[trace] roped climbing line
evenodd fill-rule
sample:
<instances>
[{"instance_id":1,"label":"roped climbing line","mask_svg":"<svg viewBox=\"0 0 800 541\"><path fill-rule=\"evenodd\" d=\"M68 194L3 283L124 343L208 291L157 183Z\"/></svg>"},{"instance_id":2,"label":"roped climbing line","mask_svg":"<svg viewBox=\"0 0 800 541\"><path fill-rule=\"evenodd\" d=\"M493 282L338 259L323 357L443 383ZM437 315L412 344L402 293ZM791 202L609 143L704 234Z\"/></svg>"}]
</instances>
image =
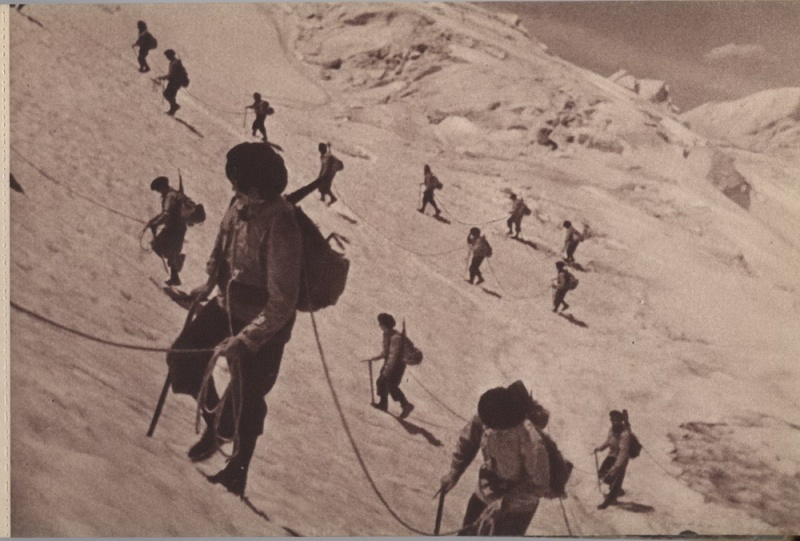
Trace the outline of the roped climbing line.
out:
<instances>
[{"instance_id":1,"label":"roped climbing line","mask_svg":"<svg viewBox=\"0 0 800 541\"><path fill-rule=\"evenodd\" d=\"M450 413L454 416L461 420L465 422L469 422L469 420L452 409L446 404L442 401L431 391L415 376L413 372L409 372L411 376L423 390L424 390L439 404Z\"/></svg>"},{"instance_id":2,"label":"roped climbing line","mask_svg":"<svg viewBox=\"0 0 800 541\"><path fill-rule=\"evenodd\" d=\"M184 353L190 353L213 352L214 348L194 349L177 349L130 344L103 339L75 329L71 328L39 314L18 304L12 300L10 303L11 308L23 313L41 322L45 323L58 329L91 341L114 347L142 351L171 353L169 352Z\"/></svg>"},{"instance_id":3,"label":"roped climbing line","mask_svg":"<svg viewBox=\"0 0 800 541\"><path fill-rule=\"evenodd\" d=\"M400 244L385 234L367 220L359 213L349 205L338 190L334 187L334 191L337 197L341 200L342 204L346 207L358 217L372 229L389 242L399 248L405 251L422 257L446 255L452 253L463 250L464 249L460 247L438 252L425 253L416 251L408 248Z\"/></svg>"},{"instance_id":4,"label":"roped climbing line","mask_svg":"<svg viewBox=\"0 0 800 541\"><path fill-rule=\"evenodd\" d=\"M365 476L372 489L384 507L397 522L410 531L421 535L430 536L434 533L420 530L411 525L398 515L386 499L378 487L370 472L353 435L333 383L329 368L322 345L313 311L309 311L312 326L317 346L325 377L341 422L352 449ZM441 536L451 536L474 526L478 521L471 524L450 532L440 533Z\"/></svg>"},{"instance_id":5,"label":"roped climbing line","mask_svg":"<svg viewBox=\"0 0 800 541\"><path fill-rule=\"evenodd\" d=\"M468 226L480 226L487 225L505 220L508 218L506 217L502 217L486 221L480 222L471 223L463 221L458 218L450 211L447 208L440 198L439 201L439 205L445 213L449 215L453 221L461 225Z\"/></svg>"},{"instance_id":6,"label":"roped climbing line","mask_svg":"<svg viewBox=\"0 0 800 541\"><path fill-rule=\"evenodd\" d=\"M14 145L10 145L10 149L26 163L40 174L41 176L57 185L62 187L69 192L81 198L110 212L131 220L144 224L148 222L136 217L123 213L89 197L71 188L62 182L56 179L37 166L17 149Z\"/></svg>"},{"instance_id":7,"label":"roped climbing line","mask_svg":"<svg viewBox=\"0 0 800 541\"><path fill-rule=\"evenodd\" d=\"M497 275L492 266L489 258L487 258L486 263L488 267L490 272L494 278L500 289L508 296L513 298L517 300L525 300L534 298L539 296L542 294L538 293L523 296L515 295L509 292L500 280ZM551 286L547 286L548 290Z\"/></svg>"}]
</instances>

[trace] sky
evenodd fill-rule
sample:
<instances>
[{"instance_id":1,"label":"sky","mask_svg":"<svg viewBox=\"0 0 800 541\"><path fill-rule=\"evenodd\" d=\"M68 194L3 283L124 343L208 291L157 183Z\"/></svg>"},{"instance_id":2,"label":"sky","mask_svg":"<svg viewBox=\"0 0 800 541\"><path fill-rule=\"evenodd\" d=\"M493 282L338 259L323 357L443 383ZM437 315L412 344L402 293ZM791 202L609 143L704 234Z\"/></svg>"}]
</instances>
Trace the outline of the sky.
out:
<instances>
[{"instance_id":1,"label":"sky","mask_svg":"<svg viewBox=\"0 0 800 541\"><path fill-rule=\"evenodd\" d=\"M670 86L673 102L686 111L704 102L737 99L769 88L800 87L800 1L788 0L640 1L587 2L581 1L544 2L537 1L481 3L486 8L517 13L532 36L546 44L553 53L570 62L607 76L623 68L638 78L664 79Z\"/></svg>"}]
</instances>

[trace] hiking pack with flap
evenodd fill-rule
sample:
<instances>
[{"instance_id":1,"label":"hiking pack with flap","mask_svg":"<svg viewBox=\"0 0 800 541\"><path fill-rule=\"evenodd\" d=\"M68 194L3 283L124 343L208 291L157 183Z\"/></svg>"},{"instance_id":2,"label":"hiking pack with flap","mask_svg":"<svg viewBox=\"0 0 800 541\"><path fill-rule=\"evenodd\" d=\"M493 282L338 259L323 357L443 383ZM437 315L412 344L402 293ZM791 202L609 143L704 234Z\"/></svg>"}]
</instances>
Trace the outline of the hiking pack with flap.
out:
<instances>
[{"instance_id":1,"label":"hiking pack with flap","mask_svg":"<svg viewBox=\"0 0 800 541\"><path fill-rule=\"evenodd\" d=\"M181 205L180 214L181 219L189 226L193 226L204 222L206 218L206 214L203 205L195 203L190 197L185 194L182 180L182 176L179 170L179 189L178 189L180 205Z\"/></svg>"},{"instance_id":2,"label":"hiking pack with flap","mask_svg":"<svg viewBox=\"0 0 800 541\"><path fill-rule=\"evenodd\" d=\"M335 305L345 288L349 269L349 260L331 248L328 242L317 227L300 207L295 206L295 216L301 233L303 244L303 273L297 309L304 312L311 312L324 308Z\"/></svg>"},{"instance_id":3,"label":"hiking pack with flap","mask_svg":"<svg viewBox=\"0 0 800 541\"><path fill-rule=\"evenodd\" d=\"M623 416L626 424L631 436L631 439L629 449L629 458L634 459L639 457L641 453L643 447L641 443L633 432L630 426L629 417L626 408L623 412Z\"/></svg>"},{"instance_id":4,"label":"hiking pack with flap","mask_svg":"<svg viewBox=\"0 0 800 541\"><path fill-rule=\"evenodd\" d=\"M423 354L421 350L416 347L410 339L406 335L403 347L403 360L406 365L413 366L419 365L423 359Z\"/></svg>"},{"instance_id":5,"label":"hiking pack with flap","mask_svg":"<svg viewBox=\"0 0 800 541\"><path fill-rule=\"evenodd\" d=\"M158 45L157 39L151 34L149 32L144 36L146 36L145 45L148 50L150 50L157 49Z\"/></svg>"},{"instance_id":6,"label":"hiking pack with flap","mask_svg":"<svg viewBox=\"0 0 800 541\"><path fill-rule=\"evenodd\" d=\"M185 88L189 86L190 82L187 71L183 65L181 60L176 60L177 64L177 81L180 85L180 86Z\"/></svg>"}]
</instances>

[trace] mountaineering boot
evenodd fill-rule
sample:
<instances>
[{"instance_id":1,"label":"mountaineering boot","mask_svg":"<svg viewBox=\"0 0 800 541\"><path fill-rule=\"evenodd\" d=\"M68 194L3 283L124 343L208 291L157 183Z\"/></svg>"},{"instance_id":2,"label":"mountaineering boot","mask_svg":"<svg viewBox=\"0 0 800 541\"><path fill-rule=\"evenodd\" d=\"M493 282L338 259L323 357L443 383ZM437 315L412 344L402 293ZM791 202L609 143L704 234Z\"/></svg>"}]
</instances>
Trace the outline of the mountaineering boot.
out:
<instances>
[{"instance_id":1,"label":"mountaineering boot","mask_svg":"<svg viewBox=\"0 0 800 541\"><path fill-rule=\"evenodd\" d=\"M230 492L243 498L246 486L248 467L244 465L239 464L235 457L223 470L212 476L208 477L209 482L222 485Z\"/></svg>"},{"instance_id":2,"label":"mountaineering boot","mask_svg":"<svg viewBox=\"0 0 800 541\"><path fill-rule=\"evenodd\" d=\"M385 412L388 411L388 403L382 401L378 403L371 403L371 405L375 408Z\"/></svg>"},{"instance_id":3,"label":"mountaineering boot","mask_svg":"<svg viewBox=\"0 0 800 541\"><path fill-rule=\"evenodd\" d=\"M406 402L406 403L402 405L402 409L401 413L399 417L400 419L404 419L408 417L413 410L414 410L415 406L409 402Z\"/></svg>"},{"instance_id":4,"label":"mountaineering boot","mask_svg":"<svg viewBox=\"0 0 800 541\"><path fill-rule=\"evenodd\" d=\"M562 302L562 306L561 310L562 312L567 309L569 308L569 306L566 302Z\"/></svg>"},{"instance_id":5,"label":"mountaineering boot","mask_svg":"<svg viewBox=\"0 0 800 541\"><path fill-rule=\"evenodd\" d=\"M212 476L208 477L209 482L222 485L230 492L243 498L245 491L250 461L253 455L258 435L253 435L241 434L240 446L236 455L232 458L224 469Z\"/></svg>"},{"instance_id":6,"label":"mountaineering boot","mask_svg":"<svg viewBox=\"0 0 800 541\"><path fill-rule=\"evenodd\" d=\"M212 426L208 426L199 441L192 446L187 453L189 458L193 462L198 462L206 460L215 454L219 448L219 444L216 432Z\"/></svg>"},{"instance_id":7,"label":"mountaineering boot","mask_svg":"<svg viewBox=\"0 0 800 541\"><path fill-rule=\"evenodd\" d=\"M172 270L170 279L165 282L166 285L171 286L177 286L181 285L181 281L179 277L178 272L174 270Z\"/></svg>"},{"instance_id":8,"label":"mountaineering boot","mask_svg":"<svg viewBox=\"0 0 800 541\"><path fill-rule=\"evenodd\" d=\"M476 284L476 285L480 285L481 284L485 281L483 277L479 275Z\"/></svg>"},{"instance_id":9,"label":"mountaineering boot","mask_svg":"<svg viewBox=\"0 0 800 541\"><path fill-rule=\"evenodd\" d=\"M167 113L170 116L174 116L177 111L182 107L176 103L177 104L172 105Z\"/></svg>"}]
</instances>

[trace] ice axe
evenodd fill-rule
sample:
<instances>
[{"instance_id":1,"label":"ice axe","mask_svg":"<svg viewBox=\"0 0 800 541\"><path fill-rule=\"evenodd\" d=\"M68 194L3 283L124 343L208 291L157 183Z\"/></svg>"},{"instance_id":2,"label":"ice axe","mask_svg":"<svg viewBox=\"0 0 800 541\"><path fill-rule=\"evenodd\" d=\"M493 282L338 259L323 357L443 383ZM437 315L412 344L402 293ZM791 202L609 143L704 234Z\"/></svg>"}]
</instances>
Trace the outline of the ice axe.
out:
<instances>
[{"instance_id":1,"label":"ice axe","mask_svg":"<svg viewBox=\"0 0 800 541\"><path fill-rule=\"evenodd\" d=\"M593 452L596 466L597 479L598 489L602 496L603 495L599 473L599 465L596 451Z\"/></svg>"},{"instance_id":2,"label":"ice axe","mask_svg":"<svg viewBox=\"0 0 800 541\"><path fill-rule=\"evenodd\" d=\"M375 404L374 397L373 369L371 364L376 360L372 359L368 359L361 361L368 363L369 372L370 388L370 394L371 404Z\"/></svg>"}]
</instances>

